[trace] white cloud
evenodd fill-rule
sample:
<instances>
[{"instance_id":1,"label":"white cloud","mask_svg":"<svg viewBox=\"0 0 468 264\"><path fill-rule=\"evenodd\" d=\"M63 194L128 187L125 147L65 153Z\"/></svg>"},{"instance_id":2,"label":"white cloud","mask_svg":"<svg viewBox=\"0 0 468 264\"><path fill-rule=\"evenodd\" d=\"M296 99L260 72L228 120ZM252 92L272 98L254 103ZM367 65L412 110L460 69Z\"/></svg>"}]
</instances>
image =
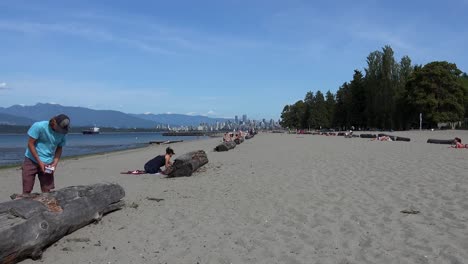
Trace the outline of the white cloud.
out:
<instances>
[{"instance_id":1,"label":"white cloud","mask_svg":"<svg viewBox=\"0 0 468 264\"><path fill-rule=\"evenodd\" d=\"M189 112L185 114L187 115L191 115L192 116L197 114L197 112Z\"/></svg>"},{"instance_id":2,"label":"white cloud","mask_svg":"<svg viewBox=\"0 0 468 264\"><path fill-rule=\"evenodd\" d=\"M206 114L207 115L215 115L216 114L213 110L209 110Z\"/></svg>"},{"instance_id":3,"label":"white cloud","mask_svg":"<svg viewBox=\"0 0 468 264\"><path fill-rule=\"evenodd\" d=\"M152 112L146 112L143 114L148 115L152 114Z\"/></svg>"},{"instance_id":4,"label":"white cloud","mask_svg":"<svg viewBox=\"0 0 468 264\"><path fill-rule=\"evenodd\" d=\"M3 82L1 83L0 84L0 90L4 90L8 89L7 84L8 83Z\"/></svg>"}]
</instances>

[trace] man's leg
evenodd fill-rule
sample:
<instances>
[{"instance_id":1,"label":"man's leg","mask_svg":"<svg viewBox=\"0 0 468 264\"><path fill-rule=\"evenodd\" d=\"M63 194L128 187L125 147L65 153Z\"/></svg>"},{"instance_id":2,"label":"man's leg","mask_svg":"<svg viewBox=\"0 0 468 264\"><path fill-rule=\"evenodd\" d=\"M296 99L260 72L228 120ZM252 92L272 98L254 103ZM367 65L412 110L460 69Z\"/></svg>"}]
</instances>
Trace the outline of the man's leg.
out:
<instances>
[{"instance_id":1,"label":"man's leg","mask_svg":"<svg viewBox=\"0 0 468 264\"><path fill-rule=\"evenodd\" d=\"M39 171L38 176L41 187L41 191L45 193L49 192L53 189L55 188L54 181L54 174L47 174L40 172Z\"/></svg>"},{"instance_id":2,"label":"man's leg","mask_svg":"<svg viewBox=\"0 0 468 264\"><path fill-rule=\"evenodd\" d=\"M28 194L32 192L34 186L36 174L37 174L39 170L38 165L28 158L26 156L22 167L22 176L23 194Z\"/></svg>"}]
</instances>

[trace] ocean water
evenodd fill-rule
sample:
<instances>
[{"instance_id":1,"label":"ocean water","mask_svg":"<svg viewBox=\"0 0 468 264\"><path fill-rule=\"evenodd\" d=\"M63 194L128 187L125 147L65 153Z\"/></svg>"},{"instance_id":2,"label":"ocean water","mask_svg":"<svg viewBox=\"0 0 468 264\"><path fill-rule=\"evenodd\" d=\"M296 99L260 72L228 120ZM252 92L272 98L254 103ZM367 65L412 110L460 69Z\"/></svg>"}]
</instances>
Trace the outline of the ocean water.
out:
<instances>
[{"instance_id":1,"label":"ocean water","mask_svg":"<svg viewBox=\"0 0 468 264\"><path fill-rule=\"evenodd\" d=\"M184 141L204 139L208 137L192 136L162 136L162 133L151 132L133 133L102 133L95 135L71 134L67 135L67 144L63 149L62 157L99 153L120 150L142 147L147 146L150 141L184 140ZM14 164L18 164L23 161L28 139L27 134L0 134L0 166Z\"/></svg>"}]
</instances>

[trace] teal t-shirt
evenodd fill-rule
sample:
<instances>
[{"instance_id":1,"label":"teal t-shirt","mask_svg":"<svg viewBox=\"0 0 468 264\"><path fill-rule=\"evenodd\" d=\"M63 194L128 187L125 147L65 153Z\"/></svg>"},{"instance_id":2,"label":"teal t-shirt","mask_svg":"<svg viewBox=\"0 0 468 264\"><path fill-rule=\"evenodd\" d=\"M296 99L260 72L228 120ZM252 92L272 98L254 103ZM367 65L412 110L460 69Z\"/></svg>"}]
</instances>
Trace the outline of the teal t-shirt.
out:
<instances>
[{"instance_id":1,"label":"teal t-shirt","mask_svg":"<svg viewBox=\"0 0 468 264\"><path fill-rule=\"evenodd\" d=\"M48 164L52 163L55 153L57 147L63 147L66 143L66 139L65 134L58 133L53 130L49 125L49 121L41 121L33 124L28 131L28 135L36 140L35 144L36 150L40 159L43 163ZM29 149L30 148L26 148L25 156L37 163Z\"/></svg>"}]
</instances>

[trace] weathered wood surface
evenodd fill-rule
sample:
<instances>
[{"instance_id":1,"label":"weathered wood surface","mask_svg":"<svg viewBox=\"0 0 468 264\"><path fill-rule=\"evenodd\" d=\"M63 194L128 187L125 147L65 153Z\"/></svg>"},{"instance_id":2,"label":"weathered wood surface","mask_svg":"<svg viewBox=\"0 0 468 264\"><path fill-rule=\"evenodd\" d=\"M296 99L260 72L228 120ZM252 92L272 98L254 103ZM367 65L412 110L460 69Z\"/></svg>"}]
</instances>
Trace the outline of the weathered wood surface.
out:
<instances>
[{"instance_id":1,"label":"weathered wood surface","mask_svg":"<svg viewBox=\"0 0 468 264\"><path fill-rule=\"evenodd\" d=\"M240 144L244 142L244 138L242 137L238 137L240 138L237 138L233 141L237 144Z\"/></svg>"},{"instance_id":2,"label":"weathered wood surface","mask_svg":"<svg viewBox=\"0 0 468 264\"><path fill-rule=\"evenodd\" d=\"M246 140L253 138L255 136L252 134L247 134L245 137Z\"/></svg>"},{"instance_id":3,"label":"weathered wood surface","mask_svg":"<svg viewBox=\"0 0 468 264\"><path fill-rule=\"evenodd\" d=\"M68 234L92 222L100 220L104 214L123 208L125 202L121 200L125 195L125 191L120 185L108 183L102 183L86 186L74 186L61 189L53 192L40 194L33 194L28 197L23 197L19 195L12 195L12 201L0 203L0 263L16 263L27 258L37 259L41 257L44 249Z\"/></svg>"},{"instance_id":4,"label":"weathered wood surface","mask_svg":"<svg viewBox=\"0 0 468 264\"><path fill-rule=\"evenodd\" d=\"M428 138L427 143L438 144L455 144L455 140L453 139L429 139Z\"/></svg>"},{"instance_id":5,"label":"weathered wood surface","mask_svg":"<svg viewBox=\"0 0 468 264\"><path fill-rule=\"evenodd\" d=\"M176 158L172 166L167 173L168 177L172 177L191 176L193 172L202 166L209 162L205 151L201 150L196 150L198 151L193 151L182 155Z\"/></svg>"},{"instance_id":6,"label":"weathered wood surface","mask_svg":"<svg viewBox=\"0 0 468 264\"><path fill-rule=\"evenodd\" d=\"M214 150L219 152L226 151L227 151L234 148L237 144L233 141L226 141L228 142L224 142L215 147L215 149Z\"/></svg>"}]
</instances>

